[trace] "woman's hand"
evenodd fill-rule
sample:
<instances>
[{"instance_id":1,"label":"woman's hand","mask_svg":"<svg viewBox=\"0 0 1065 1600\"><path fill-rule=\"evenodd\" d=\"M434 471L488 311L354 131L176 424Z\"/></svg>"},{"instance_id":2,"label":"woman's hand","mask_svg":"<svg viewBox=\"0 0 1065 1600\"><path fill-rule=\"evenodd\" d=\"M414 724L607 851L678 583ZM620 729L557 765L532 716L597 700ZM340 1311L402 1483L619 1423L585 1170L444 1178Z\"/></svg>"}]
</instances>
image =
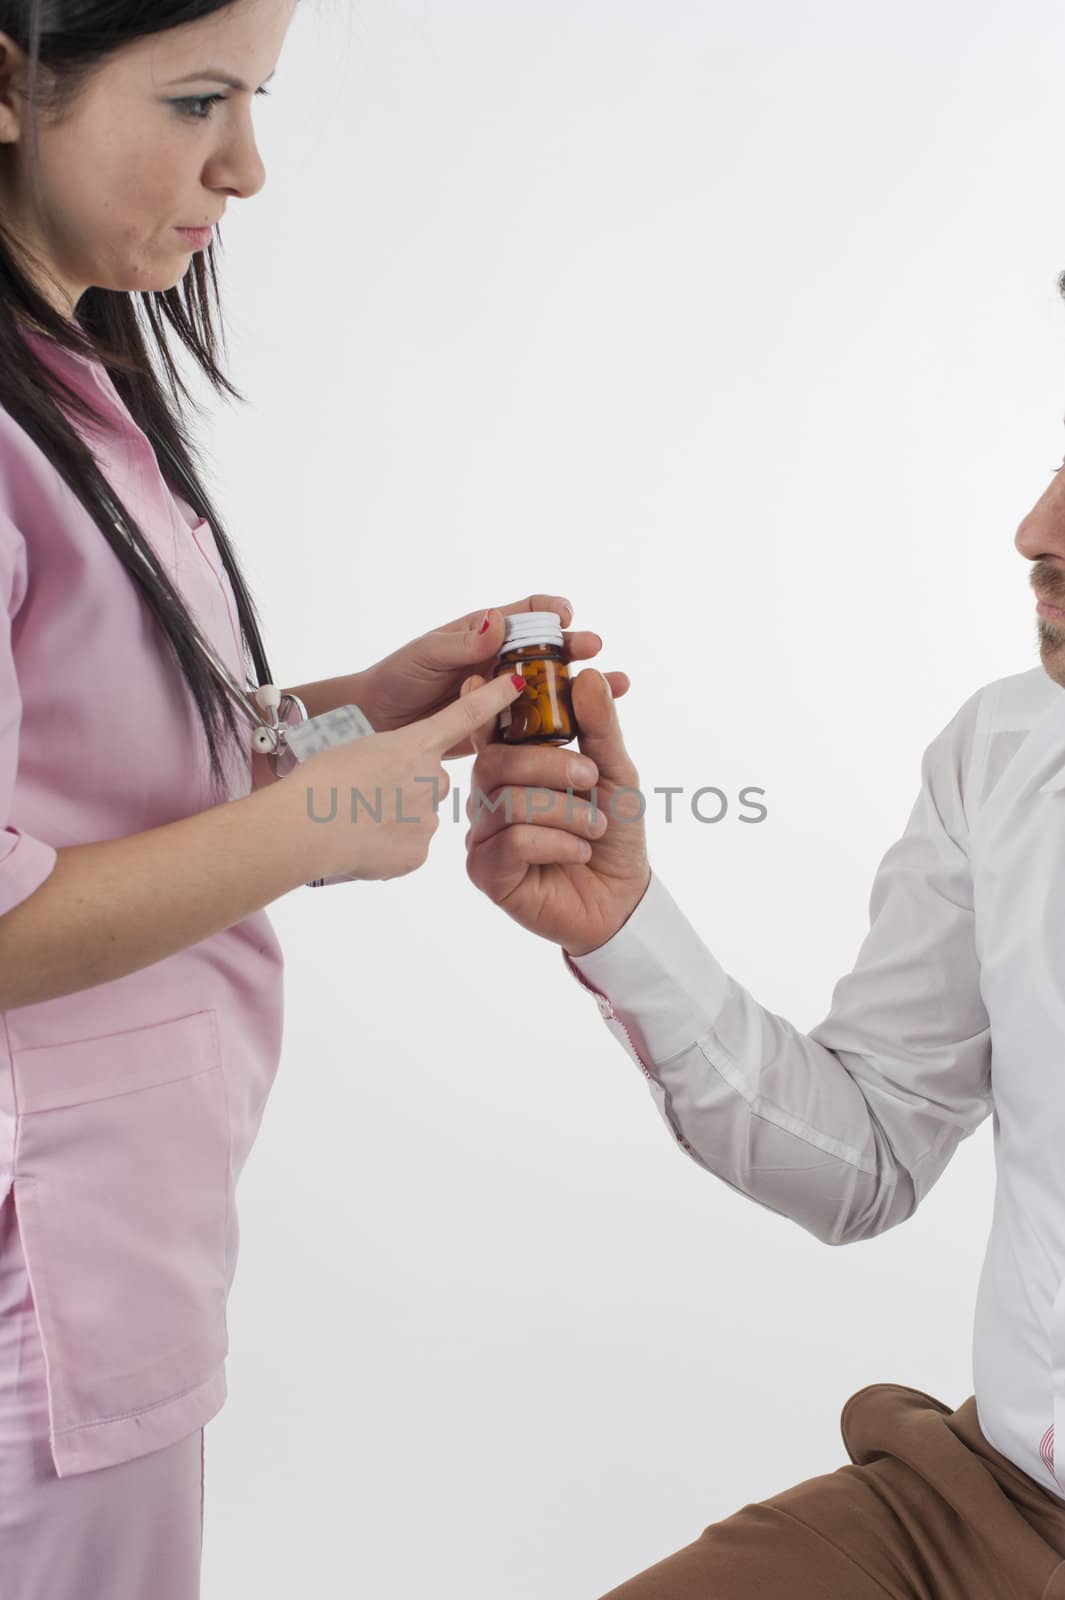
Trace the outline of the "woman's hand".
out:
<instances>
[{"instance_id":1,"label":"woman's hand","mask_svg":"<svg viewBox=\"0 0 1065 1600\"><path fill-rule=\"evenodd\" d=\"M651 880L638 775L624 744L614 702L604 675L591 669L572 679L572 698L579 730L579 754L570 748L489 742L492 733L482 725L472 736L478 754L471 773L471 793L466 809L472 825L466 836L468 876L474 884L519 924L576 956L600 947L619 930L643 896ZM483 693L482 678L473 675L463 686L462 694ZM588 793L597 788L594 809Z\"/></svg>"},{"instance_id":2,"label":"woman's hand","mask_svg":"<svg viewBox=\"0 0 1065 1600\"><path fill-rule=\"evenodd\" d=\"M480 667L486 677L503 645L506 616L525 611L554 611L560 615L564 629L572 617L572 606L562 597L537 593L503 607L471 613L411 641L358 676L357 702L377 732L395 730L427 716L458 697L463 681ZM564 654L570 662L590 659L601 651L603 640L589 631L564 632ZM474 744L466 737L442 755L445 761L474 753ZM615 672L606 675L615 696L620 697L630 688L627 674Z\"/></svg>"},{"instance_id":3,"label":"woman's hand","mask_svg":"<svg viewBox=\"0 0 1065 1600\"><path fill-rule=\"evenodd\" d=\"M403 729L374 734L317 752L266 791L275 813L275 827L301 848L306 880L346 876L372 881L408 874L423 865L439 823L438 810L451 785L442 763L443 752L480 730L491 731L503 709L515 702L522 689L521 677L501 674L470 694Z\"/></svg>"}]
</instances>

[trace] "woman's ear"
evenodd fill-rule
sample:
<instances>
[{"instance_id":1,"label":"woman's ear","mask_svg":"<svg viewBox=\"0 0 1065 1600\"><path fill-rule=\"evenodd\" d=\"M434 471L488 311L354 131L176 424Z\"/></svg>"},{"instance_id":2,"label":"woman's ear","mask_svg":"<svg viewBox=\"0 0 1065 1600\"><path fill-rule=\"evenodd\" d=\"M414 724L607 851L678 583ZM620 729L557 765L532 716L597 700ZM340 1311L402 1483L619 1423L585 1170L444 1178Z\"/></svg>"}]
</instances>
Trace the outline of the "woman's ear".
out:
<instances>
[{"instance_id":1,"label":"woman's ear","mask_svg":"<svg viewBox=\"0 0 1065 1600\"><path fill-rule=\"evenodd\" d=\"M0 143L16 143L21 136L23 123L23 107L25 103L26 71L27 63L25 55L8 35L0 31Z\"/></svg>"}]
</instances>

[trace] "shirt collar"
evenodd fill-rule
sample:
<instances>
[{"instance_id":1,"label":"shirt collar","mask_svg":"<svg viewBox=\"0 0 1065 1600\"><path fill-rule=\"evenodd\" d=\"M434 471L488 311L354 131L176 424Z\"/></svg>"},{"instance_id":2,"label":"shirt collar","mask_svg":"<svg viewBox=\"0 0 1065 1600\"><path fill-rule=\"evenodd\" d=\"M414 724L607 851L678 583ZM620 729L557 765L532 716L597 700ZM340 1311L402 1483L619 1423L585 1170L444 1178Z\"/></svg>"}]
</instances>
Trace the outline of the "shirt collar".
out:
<instances>
[{"instance_id":1,"label":"shirt collar","mask_svg":"<svg viewBox=\"0 0 1065 1600\"><path fill-rule=\"evenodd\" d=\"M127 430L135 426L105 367L97 358L86 356L62 346L48 335L34 329L24 328L20 332L40 357L81 395L90 398L99 425L102 421L97 410L99 399L103 399L113 427L116 422ZM83 331L81 324L75 324Z\"/></svg>"},{"instance_id":2,"label":"shirt collar","mask_svg":"<svg viewBox=\"0 0 1065 1600\"><path fill-rule=\"evenodd\" d=\"M101 365L96 358L83 355L60 344L49 335L34 328L22 327L20 331L24 339L30 341L41 354L51 355L60 362L74 363L83 368L91 368ZM86 329L74 318L74 324L78 331L84 333Z\"/></svg>"}]
</instances>

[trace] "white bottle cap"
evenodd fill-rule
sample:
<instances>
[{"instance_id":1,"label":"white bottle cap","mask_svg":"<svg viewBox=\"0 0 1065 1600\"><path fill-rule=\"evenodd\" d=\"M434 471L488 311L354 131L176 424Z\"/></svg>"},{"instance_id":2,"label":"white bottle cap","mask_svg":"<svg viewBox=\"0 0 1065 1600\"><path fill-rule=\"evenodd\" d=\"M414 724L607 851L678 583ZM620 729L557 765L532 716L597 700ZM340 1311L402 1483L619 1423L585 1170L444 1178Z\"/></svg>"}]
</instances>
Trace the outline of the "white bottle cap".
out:
<instances>
[{"instance_id":1,"label":"white bottle cap","mask_svg":"<svg viewBox=\"0 0 1065 1600\"><path fill-rule=\"evenodd\" d=\"M506 629L502 651L535 644L540 644L561 647L565 644L560 615L552 611L509 613L505 619Z\"/></svg>"}]
</instances>

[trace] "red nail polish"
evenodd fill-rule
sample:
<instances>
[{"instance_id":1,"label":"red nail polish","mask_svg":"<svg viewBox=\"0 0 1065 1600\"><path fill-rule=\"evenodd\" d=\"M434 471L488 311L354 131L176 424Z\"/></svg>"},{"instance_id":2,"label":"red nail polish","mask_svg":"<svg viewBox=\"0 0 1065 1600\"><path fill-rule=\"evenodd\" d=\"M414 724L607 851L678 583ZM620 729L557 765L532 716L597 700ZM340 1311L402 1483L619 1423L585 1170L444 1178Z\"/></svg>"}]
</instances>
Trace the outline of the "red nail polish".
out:
<instances>
[{"instance_id":1,"label":"red nail polish","mask_svg":"<svg viewBox=\"0 0 1065 1600\"><path fill-rule=\"evenodd\" d=\"M515 687L519 689L524 689L526 680L521 674L512 674L511 680Z\"/></svg>"},{"instance_id":2,"label":"red nail polish","mask_svg":"<svg viewBox=\"0 0 1065 1600\"><path fill-rule=\"evenodd\" d=\"M490 618L490 613L486 612L478 631L479 634L486 632L489 626Z\"/></svg>"}]
</instances>

